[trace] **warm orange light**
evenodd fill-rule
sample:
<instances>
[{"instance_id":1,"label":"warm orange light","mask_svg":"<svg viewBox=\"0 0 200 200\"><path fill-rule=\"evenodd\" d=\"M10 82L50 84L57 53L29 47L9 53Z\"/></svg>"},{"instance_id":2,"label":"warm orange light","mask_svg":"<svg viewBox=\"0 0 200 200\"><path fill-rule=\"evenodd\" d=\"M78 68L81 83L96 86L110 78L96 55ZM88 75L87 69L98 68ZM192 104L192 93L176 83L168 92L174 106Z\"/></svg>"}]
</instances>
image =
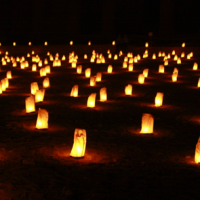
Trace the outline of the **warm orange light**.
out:
<instances>
[{"instance_id":1,"label":"warm orange light","mask_svg":"<svg viewBox=\"0 0 200 200\"><path fill-rule=\"evenodd\" d=\"M31 95L31 96L26 98L25 101L25 103L26 113L35 112L35 99L33 95Z\"/></svg>"},{"instance_id":2,"label":"warm orange light","mask_svg":"<svg viewBox=\"0 0 200 200\"><path fill-rule=\"evenodd\" d=\"M150 114L145 114L147 113L143 114L142 119L141 129L140 133L147 134L153 133L154 119L152 115Z\"/></svg>"},{"instance_id":3,"label":"warm orange light","mask_svg":"<svg viewBox=\"0 0 200 200\"><path fill-rule=\"evenodd\" d=\"M76 69L77 69L77 73L80 74L82 73L82 65L78 65Z\"/></svg>"},{"instance_id":4,"label":"warm orange light","mask_svg":"<svg viewBox=\"0 0 200 200\"><path fill-rule=\"evenodd\" d=\"M145 44L145 47L149 47L149 45L147 41Z\"/></svg>"},{"instance_id":5,"label":"warm orange light","mask_svg":"<svg viewBox=\"0 0 200 200\"><path fill-rule=\"evenodd\" d=\"M114 60L117 60L118 59L118 55L116 53L114 56Z\"/></svg>"},{"instance_id":6,"label":"warm orange light","mask_svg":"<svg viewBox=\"0 0 200 200\"><path fill-rule=\"evenodd\" d=\"M50 74L51 70L50 65L48 65L44 67L47 75L49 72Z\"/></svg>"},{"instance_id":7,"label":"warm orange light","mask_svg":"<svg viewBox=\"0 0 200 200\"><path fill-rule=\"evenodd\" d=\"M164 73L165 71L164 65L159 65L159 73Z\"/></svg>"},{"instance_id":8,"label":"warm orange light","mask_svg":"<svg viewBox=\"0 0 200 200\"><path fill-rule=\"evenodd\" d=\"M84 59L87 59L87 54L84 54Z\"/></svg>"},{"instance_id":9,"label":"warm orange light","mask_svg":"<svg viewBox=\"0 0 200 200\"><path fill-rule=\"evenodd\" d=\"M91 75L91 68L87 68L85 71L85 77L89 78Z\"/></svg>"},{"instance_id":10,"label":"warm orange light","mask_svg":"<svg viewBox=\"0 0 200 200\"><path fill-rule=\"evenodd\" d=\"M198 64L195 62L193 66L193 70L197 70L198 68Z\"/></svg>"},{"instance_id":11,"label":"warm orange light","mask_svg":"<svg viewBox=\"0 0 200 200\"><path fill-rule=\"evenodd\" d=\"M115 41L114 42L113 40L112 45L115 45Z\"/></svg>"},{"instance_id":12,"label":"warm orange light","mask_svg":"<svg viewBox=\"0 0 200 200\"><path fill-rule=\"evenodd\" d=\"M123 68L127 68L128 63L125 61L123 63Z\"/></svg>"},{"instance_id":13,"label":"warm orange light","mask_svg":"<svg viewBox=\"0 0 200 200\"><path fill-rule=\"evenodd\" d=\"M9 79L13 78L12 77L12 75L11 71L7 71L6 77Z\"/></svg>"},{"instance_id":14,"label":"warm orange light","mask_svg":"<svg viewBox=\"0 0 200 200\"><path fill-rule=\"evenodd\" d=\"M102 73L98 72L96 75L96 82L100 82L102 78Z\"/></svg>"},{"instance_id":15,"label":"warm orange light","mask_svg":"<svg viewBox=\"0 0 200 200\"><path fill-rule=\"evenodd\" d=\"M48 129L48 118L49 118L47 110L43 109L40 109L39 107L38 114L36 124L36 128L39 129Z\"/></svg>"},{"instance_id":16,"label":"warm orange light","mask_svg":"<svg viewBox=\"0 0 200 200\"><path fill-rule=\"evenodd\" d=\"M27 44L30 46L33 44L30 42Z\"/></svg>"},{"instance_id":17,"label":"warm orange light","mask_svg":"<svg viewBox=\"0 0 200 200\"><path fill-rule=\"evenodd\" d=\"M70 45L73 45L73 41L70 41Z\"/></svg>"},{"instance_id":18,"label":"warm orange light","mask_svg":"<svg viewBox=\"0 0 200 200\"><path fill-rule=\"evenodd\" d=\"M27 57L30 57L30 53L27 53Z\"/></svg>"},{"instance_id":19,"label":"warm orange light","mask_svg":"<svg viewBox=\"0 0 200 200\"><path fill-rule=\"evenodd\" d=\"M39 89L41 90L37 90L35 94L35 102L42 102L44 98L45 93L45 89Z\"/></svg>"},{"instance_id":20,"label":"warm orange light","mask_svg":"<svg viewBox=\"0 0 200 200\"><path fill-rule=\"evenodd\" d=\"M172 81L175 82L177 81L177 76L178 76L177 72L176 72L172 74Z\"/></svg>"},{"instance_id":21,"label":"warm orange light","mask_svg":"<svg viewBox=\"0 0 200 200\"><path fill-rule=\"evenodd\" d=\"M156 59L156 55L155 52L152 56L152 59Z\"/></svg>"},{"instance_id":22,"label":"warm orange light","mask_svg":"<svg viewBox=\"0 0 200 200\"><path fill-rule=\"evenodd\" d=\"M167 66L168 64L168 60L165 60L164 62L164 66Z\"/></svg>"},{"instance_id":23,"label":"warm orange light","mask_svg":"<svg viewBox=\"0 0 200 200\"><path fill-rule=\"evenodd\" d=\"M185 47L185 42L183 42L182 45L182 47Z\"/></svg>"},{"instance_id":24,"label":"warm orange light","mask_svg":"<svg viewBox=\"0 0 200 200\"><path fill-rule=\"evenodd\" d=\"M199 77L197 86L199 89L200 85L200 79Z\"/></svg>"},{"instance_id":25,"label":"warm orange light","mask_svg":"<svg viewBox=\"0 0 200 200\"><path fill-rule=\"evenodd\" d=\"M44 44L46 47L48 44L46 40Z\"/></svg>"},{"instance_id":26,"label":"warm orange light","mask_svg":"<svg viewBox=\"0 0 200 200\"><path fill-rule=\"evenodd\" d=\"M157 92L155 99L155 106L158 107L162 106L163 102L163 98L164 94L160 92Z\"/></svg>"},{"instance_id":27,"label":"warm orange light","mask_svg":"<svg viewBox=\"0 0 200 200\"><path fill-rule=\"evenodd\" d=\"M73 61L71 64L72 69L73 68L76 68L76 62Z\"/></svg>"},{"instance_id":28,"label":"warm orange light","mask_svg":"<svg viewBox=\"0 0 200 200\"><path fill-rule=\"evenodd\" d=\"M173 50L172 53L172 55L175 55L175 50Z\"/></svg>"},{"instance_id":29,"label":"warm orange light","mask_svg":"<svg viewBox=\"0 0 200 200\"><path fill-rule=\"evenodd\" d=\"M158 57L162 57L162 55L161 50L158 54Z\"/></svg>"},{"instance_id":30,"label":"warm orange light","mask_svg":"<svg viewBox=\"0 0 200 200\"><path fill-rule=\"evenodd\" d=\"M43 64L41 59L38 63L38 67L42 67L43 65Z\"/></svg>"},{"instance_id":31,"label":"warm orange light","mask_svg":"<svg viewBox=\"0 0 200 200\"><path fill-rule=\"evenodd\" d=\"M174 68L173 73L177 73L178 76L178 69L176 68Z\"/></svg>"},{"instance_id":32,"label":"warm orange light","mask_svg":"<svg viewBox=\"0 0 200 200\"><path fill-rule=\"evenodd\" d=\"M181 58L178 58L177 60L177 64L181 64Z\"/></svg>"},{"instance_id":33,"label":"warm orange light","mask_svg":"<svg viewBox=\"0 0 200 200\"><path fill-rule=\"evenodd\" d=\"M96 93L92 93L88 98L87 103L87 107L91 107L91 108L95 107L96 95Z\"/></svg>"},{"instance_id":34,"label":"warm orange light","mask_svg":"<svg viewBox=\"0 0 200 200\"><path fill-rule=\"evenodd\" d=\"M71 151L70 156L75 157L81 158L79 157L84 157L85 153L86 145L86 130L84 129L75 129L74 136L74 141L73 146Z\"/></svg>"},{"instance_id":35,"label":"warm orange light","mask_svg":"<svg viewBox=\"0 0 200 200\"><path fill-rule=\"evenodd\" d=\"M2 82L0 82L0 93L1 95L3 91L2 88Z\"/></svg>"},{"instance_id":36,"label":"warm orange light","mask_svg":"<svg viewBox=\"0 0 200 200\"><path fill-rule=\"evenodd\" d=\"M185 53L183 51L181 54L181 58L185 57Z\"/></svg>"},{"instance_id":37,"label":"warm orange light","mask_svg":"<svg viewBox=\"0 0 200 200\"><path fill-rule=\"evenodd\" d=\"M91 45L91 41L90 42L89 40L88 45Z\"/></svg>"},{"instance_id":38,"label":"warm orange light","mask_svg":"<svg viewBox=\"0 0 200 200\"><path fill-rule=\"evenodd\" d=\"M108 55L108 58L112 59L110 58L112 58L112 54L110 52Z\"/></svg>"},{"instance_id":39,"label":"warm orange light","mask_svg":"<svg viewBox=\"0 0 200 200\"><path fill-rule=\"evenodd\" d=\"M128 71L133 71L133 63L130 63L128 67Z\"/></svg>"},{"instance_id":40,"label":"warm orange light","mask_svg":"<svg viewBox=\"0 0 200 200\"><path fill-rule=\"evenodd\" d=\"M13 42L13 46L16 46L16 42Z\"/></svg>"},{"instance_id":41,"label":"warm orange light","mask_svg":"<svg viewBox=\"0 0 200 200\"><path fill-rule=\"evenodd\" d=\"M46 88L50 87L50 82L49 77L46 77L43 81L43 87Z\"/></svg>"},{"instance_id":42,"label":"warm orange light","mask_svg":"<svg viewBox=\"0 0 200 200\"><path fill-rule=\"evenodd\" d=\"M46 57L44 60L44 64L47 65L48 63L48 59Z\"/></svg>"},{"instance_id":43,"label":"warm orange light","mask_svg":"<svg viewBox=\"0 0 200 200\"><path fill-rule=\"evenodd\" d=\"M148 77L149 69L144 69L143 71L143 75L146 77Z\"/></svg>"},{"instance_id":44,"label":"warm orange light","mask_svg":"<svg viewBox=\"0 0 200 200\"><path fill-rule=\"evenodd\" d=\"M100 101L102 102L107 101L107 89L108 88L104 87L100 89Z\"/></svg>"},{"instance_id":45,"label":"warm orange light","mask_svg":"<svg viewBox=\"0 0 200 200\"><path fill-rule=\"evenodd\" d=\"M77 97L78 97L78 88L79 86L78 85L74 85L72 88L70 95L70 96Z\"/></svg>"},{"instance_id":46,"label":"warm orange light","mask_svg":"<svg viewBox=\"0 0 200 200\"><path fill-rule=\"evenodd\" d=\"M39 90L38 83L36 82L32 82L30 86L31 90L31 94L35 95L36 91Z\"/></svg>"},{"instance_id":47,"label":"warm orange light","mask_svg":"<svg viewBox=\"0 0 200 200\"><path fill-rule=\"evenodd\" d=\"M1 80L1 89L2 91L6 91L7 86L6 88L6 82L5 78Z\"/></svg>"},{"instance_id":48,"label":"warm orange light","mask_svg":"<svg viewBox=\"0 0 200 200\"><path fill-rule=\"evenodd\" d=\"M112 73L113 69L112 65L109 65L107 69L108 74L109 73Z\"/></svg>"},{"instance_id":49,"label":"warm orange light","mask_svg":"<svg viewBox=\"0 0 200 200\"><path fill-rule=\"evenodd\" d=\"M138 82L141 84L143 84L145 79L145 78L144 74L139 74L138 78Z\"/></svg>"},{"instance_id":50,"label":"warm orange light","mask_svg":"<svg viewBox=\"0 0 200 200\"><path fill-rule=\"evenodd\" d=\"M196 164L200 163L200 139L199 137L197 144L196 143L195 153L194 160Z\"/></svg>"},{"instance_id":51,"label":"warm orange light","mask_svg":"<svg viewBox=\"0 0 200 200\"><path fill-rule=\"evenodd\" d=\"M129 85L125 86L125 94L128 95L132 95L132 85L131 84L127 84Z\"/></svg>"},{"instance_id":52,"label":"warm orange light","mask_svg":"<svg viewBox=\"0 0 200 200\"><path fill-rule=\"evenodd\" d=\"M92 77L90 77L90 86L95 86L96 84L96 77L94 76Z\"/></svg>"},{"instance_id":53,"label":"warm orange light","mask_svg":"<svg viewBox=\"0 0 200 200\"><path fill-rule=\"evenodd\" d=\"M40 75L41 77L46 76L46 72L45 68L41 68L39 72L40 72Z\"/></svg>"}]
</instances>

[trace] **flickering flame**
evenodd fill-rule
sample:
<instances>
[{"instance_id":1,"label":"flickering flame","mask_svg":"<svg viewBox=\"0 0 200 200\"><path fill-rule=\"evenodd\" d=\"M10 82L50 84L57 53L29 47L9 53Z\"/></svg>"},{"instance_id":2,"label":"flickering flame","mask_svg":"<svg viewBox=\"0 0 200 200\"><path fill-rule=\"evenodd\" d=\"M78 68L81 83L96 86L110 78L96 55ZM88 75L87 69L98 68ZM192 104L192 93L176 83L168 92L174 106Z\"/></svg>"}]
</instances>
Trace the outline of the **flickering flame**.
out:
<instances>
[{"instance_id":1,"label":"flickering flame","mask_svg":"<svg viewBox=\"0 0 200 200\"><path fill-rule=\"evenodd\" d=\"M182 47L185 47L185 42L183 42L182 45Z\"/></svg>"},{"instance_id":2,"label":"flickering flame","mask_svg":"<svg viewBox=\"0 0 200 200\"><path fill-rule=\"evenodd\" d=\"M145 47L149 47L149 45L147 41L145 44Z\"/></svg>"}]
</instances>

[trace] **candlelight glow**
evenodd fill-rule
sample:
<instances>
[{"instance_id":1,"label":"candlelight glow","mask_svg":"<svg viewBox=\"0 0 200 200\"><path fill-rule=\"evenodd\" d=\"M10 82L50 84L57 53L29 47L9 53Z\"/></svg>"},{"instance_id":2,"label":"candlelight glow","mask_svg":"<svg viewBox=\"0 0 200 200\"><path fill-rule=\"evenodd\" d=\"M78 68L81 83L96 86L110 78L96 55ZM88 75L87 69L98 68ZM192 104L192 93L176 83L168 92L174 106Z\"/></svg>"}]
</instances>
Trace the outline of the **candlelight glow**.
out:
<instances>
[{"instance_id":1,"label":"candlelight glow","mask_svg":"<svg viewBox=\"0 0 200 200\"><path fill-rule=\"evenodd\" d=\"M112 45L115 45L115 41L114 42L113 40Z\"/></svg>"},{"instance_id":2,"label":"candlelight glow","mask_svg":"<svg viewBox=\"0 0 200 200\"><path fill-rule=\"evenodd\" d=\"M147 41L145 44L145 47L149 47L149 45Z\"/></svg>"},{"instance_id":3,"label":"candlelight glow","mask_svg":"<svg viewBox=\"0 0 200 200\"><path fill-rule=\"evenodd\" d=\"M143 71L143 75L146 77L148 77L149 69L144 69Z\"/></svg>"},{"instance_id":4,"label":"candlelight glow","mask_svg":"<svg viewBox=\"0 0 200 200\"><path fill-rule=\"evenodd\" d=\"M70 156L75 157L81 158L79 157L84 157L85 153L86 145L86 130L84 129L75 129L74 136L74 141L73 146L71 151Z\"/></svg>"},{"instance_id":5,"label":"candlelight glow","mask_svg":"<svg viewBox=\"0 0 200 200\"><path fill-rule=\"evenodd\" d=\"M6 76L9 80L10 79L12 78L12 74L11 71L7 71Z\"/></svg>"},{"instance_id":6,"label":"candlelight glow","mask_svg":"<svg viewBox=\"0 0 200 200\"><path fill-rule=\"evenodd\" d=\"M50 82L49 77L46 77L43 81L43 87L46 88L50 87Z\"/></svg>"},{"instance_id":7,"label":"candlelight glow","mask_svg":"<svg viewBox=\"0 0 200 200\"><path fill-rule=\"evenodd\" d=\"M70 95L70 96L77 97L78 97L78 88L79 86L78 85L74 85L72 88Z\"/></svg>"},{"instance_id":8,"label":"candlelight glow","mask_svg":"<svg viewBox=\"0 0 200 200\"><path fill-rule=\"evenodd\" d=\"M102 73L98 72L96 75L96 82L100 82L102 78Z\"/></svg>"},{"instance_id":9,"label":"candlelight glow","mask_svg":"<svg viewBox=\"0 0 200 200\"><path fill-rule=\"evenodd\" d=\"M155 106L158 107L162 106L163 102L163 98L164 94L160 92L157 92L155 99Z\"/></svg>"},{"instance_id":10,"label":"candlelight glow","mask_svg":"<svg viewBox=\"0 0 200 200\"><path fill-rule=\"evenodd\" d=\"M128 67L128 71L133 71L133 63L130 63Z\"/></svg>"},{"instance_id":11,"label":"candlelight glow","mask_svg":"<svg viewBox=\"0 0 200 200\"><path fill-rule=\"evenodd\" d=\"M129 85L125 86L125 94L128 95L132 95L132 85L131 84L127 84Z\"/></svg>"},{"instance_id":12,"label":"candlelight glow","mask_svg":"<svg viewBox=\"0 0 200 200\"><path fill-rule=\"evenodd\" d=\"M175 82L177 81L177 76L178 76L177 72L176 72L172 74L172 81Z\"/></svg>"},{"instance_id":13,"label":"candlelight glow","mask_svg":"<svg viewBox=\"0 0 200 200\"><path fill-rule=\"evenodd\" d=\"M182 47L185 47L185 42L183 42L182 45Z\"/></svg>"},{"instance_id":14,"label":"candlelight glow","mask_svg":"<svg viewBox=\"0 0 200 200\"><path fill-rule=\"evenodd\" d=\"M153 133L154 119L152 115L150 114L143 114L142 119L141 129L140 133L147 134Z\"/></svg>"},{"instance_id":15,"label":"candlelight glow","mask_svg":"<svg viewBox=\"0 0 200 200\"><path fill-rule=\"evenodd\" d=\"M200 139L199 137L197 144L196 143L195 154L194 159L196 164L200 163Z\"/></svg>"},{"instance_id":16,"label":"candlelight glow","mask_svg":"<svg viewBox=\"0 0 200 200\"><path fill-rule=\"evenodd\" d=\"M164 65L159 65L159 73L164 73L165 71Z\"/></svg>"},{"instance_id":17,"label":"candlelight glow","mask_svg":"<svg viewBox=\"0 0 200 200\"><path fill-rule=\"evenodd\" d=\"M91 107L91 108L95 107L96 95L96 93L92 93L88 98L87 103L87 107Z\"/></svg>"},{"instance_id":18,"label":"candlelight glow","mask_svg":"<svg viewBox=\"0 0 200 200\"><path fill-rule=\"evenodd\" d=\"M108 74L109 73L112 73L113 69L112 65L109 65L107 69Z\"/></svg>"},{"instance_id":19,"label":"candlelight glow","mask_svg":"<svg viewBox=\"0 0 200 200\"><path fill-rule=\"evenodd\" d=\"M91 68L87 68L85 71L85 77L89 78L91 75Z\"/></svg>"},{"instance_id":20,"label":"candlelight glow","mask_svg":"<svg viewBox=\"0 0 200 200\"><path fill-rule=\"evenodd\" d=\"M193 70L197 70L198 68L198 64L195 62L193 66Z\"/></svg>"},{"instance_id":21,"label":"candlelight glow","mask_svg":"<svg viewBox=\"0 0 200 200\"><path fill-rule=\"evenodd\" d=\"M96 84L96 77L94 76L92 77L90 77L90 86L95 86Z\"/></svg>"},{"instance_id":22,"label":"candlelight glow","mask_svg":"<svg viewBox=\"0 0 200 200\"><path fill-rule=\"evenodd\" d=\"M36 124L36 128L39 129L48 129L48 118L49 118L47 110L43 109L40 109L39 107L38 114Z\"/></svg>"},{"instance_id":23,"label":"candlelight glow","mask_svg":"<svg viewBox=\"0 0 200 200\"><path fill-rule=\"evenodd\" d=\"M80 74L82 73L82 65L78 65L76 69L77 69L77 73Z\"/></svg>"},{"instance_id":24,"label":"candlelight glow","mask_svg":"<svg viewBox=\"0 0 200 200\"><path fill-rule=\"evenodd\" d=\"M144 74L139 74L138 78L138 82L141 84L143 84L145 79L145 78Z\"/></svg>"},{"instance_id":25,"label":"candlelight glow","mask_svg":"<svg viewBox=\"0 0 200 200\"><path fill-rule=\"evenodd\" d=\"M39 90L38 83L36 82L32 82L30 88L31 86L31 94L35 95L36 91Z\"/></svg>"},{"instance_id":26,"label":"candlelight glow","mask_svg":"<svg viewBox=\"0 0 200 200\"><path fill-rule=\"evenodd\" d=\"M42 102L44 98L45 93L45 89L39 89L41 90L37 90L35 94L35 102Z\"/></svg>"},{"instance_id":27,"label":"candlelight glow","mask_svg":"<svg viewBox=\"0 0 200 200\"><path fill-rule=\"evenodd\" d=\"M100 101L103 102L107 101L107 89L108 88L104 87L100 89Z\"/></svg>"},{"instance_id":28,"label":"candlelight glow","mask_svg":"<svg viewBox=\"0 0 200 200\"><path fill-rule=\"evenodd\" d=\"M31 96L26 98L25 101L26 113L35 112L35 99L33 95L31 95Z\"/></svg>"}]
</instances>

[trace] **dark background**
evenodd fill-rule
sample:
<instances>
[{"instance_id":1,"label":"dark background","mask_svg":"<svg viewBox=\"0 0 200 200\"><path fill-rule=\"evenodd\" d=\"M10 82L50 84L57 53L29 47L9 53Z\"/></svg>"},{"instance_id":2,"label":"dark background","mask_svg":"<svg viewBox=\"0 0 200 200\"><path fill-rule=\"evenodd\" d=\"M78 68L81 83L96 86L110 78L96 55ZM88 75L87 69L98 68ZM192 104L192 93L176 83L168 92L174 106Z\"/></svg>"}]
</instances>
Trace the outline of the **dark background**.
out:
<instances>
[{"instance_id":1,"label":"dark background","mask_svg":"<svg viewBox=\"0 0 200 200\"><path fill-rule=\"evenodd\" d=\"M198 4L199 0L126 0L121 1L117 0L32 0L8 0L4 1L0 0L1 7L0 18L0 42L3 44L11 44L15 41L19 44L26 44L31 41L35 44L43 44L46 40L51 44L69 44L70 39L77 43L87 43L89 39L93 43L111 43L120 34L126 34L130 37L130 41L133 43L139 39L147 41L149 32L153 32L153 37L157 43L156 38L171 38L175 39L180 38L199 38L199 27L200 15Z\"/></svg>"}]
</instances>

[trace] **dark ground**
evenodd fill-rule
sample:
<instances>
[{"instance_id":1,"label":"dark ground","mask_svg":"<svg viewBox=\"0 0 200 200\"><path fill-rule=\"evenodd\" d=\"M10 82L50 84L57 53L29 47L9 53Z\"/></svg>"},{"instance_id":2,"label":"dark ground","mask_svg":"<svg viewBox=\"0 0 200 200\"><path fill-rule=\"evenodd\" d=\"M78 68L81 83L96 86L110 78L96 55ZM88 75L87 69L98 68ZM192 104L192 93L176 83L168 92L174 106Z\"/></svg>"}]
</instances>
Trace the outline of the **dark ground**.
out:
<instances>
[{"instance_id":1,"label":"dark ground","mask_svg":"<svg viewBox=\"0 0 200 200\"><path fill-rule=\"evenodd\" d=\"M106 54L106 64L95 64L85 60L79 55L78 64L83 64L83 71L88 67L92 67L92 75L102 71L102 82L98 82L95 87L89 87L89 79L84 77L84 73L77 74L76 69L72 69L68 61L62 61L62 67L52 67L49 75L51 87L45 91L44 103L37 103L35 108L45 108L49 113L49 130L39 130L35 129L37 113L25 114L25 98L30 95L30 83L36 81L41 89L44 77L39 77L39 71L33 73L30 67L23 70L19 66L15 69L9 65L1 66L0 79L4 78L8 70L12 70L13 78L8 89L0 95L0 200L34 200L115 199L199 199L200 173L200 167L194 163L195 146L199 137L200 114L199 109L199 90L196 86L200 74L199 70L193 72L192 67L195 61L199 63L199 58L194 56L191 60L182 59L182 64L178 65L171 59L163 74L158 74L158 66L163 63L162 59L152 60L150 56L134 64L134 71L130 72L122 68L123 57L116 61L107 59ZM82 159L74 159L69 156L72 147L75 128L85 128L87 133L86 156ZM140 135L141 119L143 113L151 113L154 117L154 133L149 135ZM93 92L97 93L96 108L86 108L87 98ZM149 68L149 76L143 85L138 84L137 78L144 68ZM154 99L157 92L164 92L163 107L154 107ZM99 89L107 86L108 102L99 102ZM69 96L71 89L74 84L79 84L79 97L75 98ZM133 84L133 94L130 98L124 95L124 87L129 84ZM179 71L178 81L172 84L171 77L174 67L178 67ZM108 64L113 64L113 74L106 74ZM45 55L39 55L44 59ZM67 57L69 52L65 52Z\"/></svg>"}]
</instances>

